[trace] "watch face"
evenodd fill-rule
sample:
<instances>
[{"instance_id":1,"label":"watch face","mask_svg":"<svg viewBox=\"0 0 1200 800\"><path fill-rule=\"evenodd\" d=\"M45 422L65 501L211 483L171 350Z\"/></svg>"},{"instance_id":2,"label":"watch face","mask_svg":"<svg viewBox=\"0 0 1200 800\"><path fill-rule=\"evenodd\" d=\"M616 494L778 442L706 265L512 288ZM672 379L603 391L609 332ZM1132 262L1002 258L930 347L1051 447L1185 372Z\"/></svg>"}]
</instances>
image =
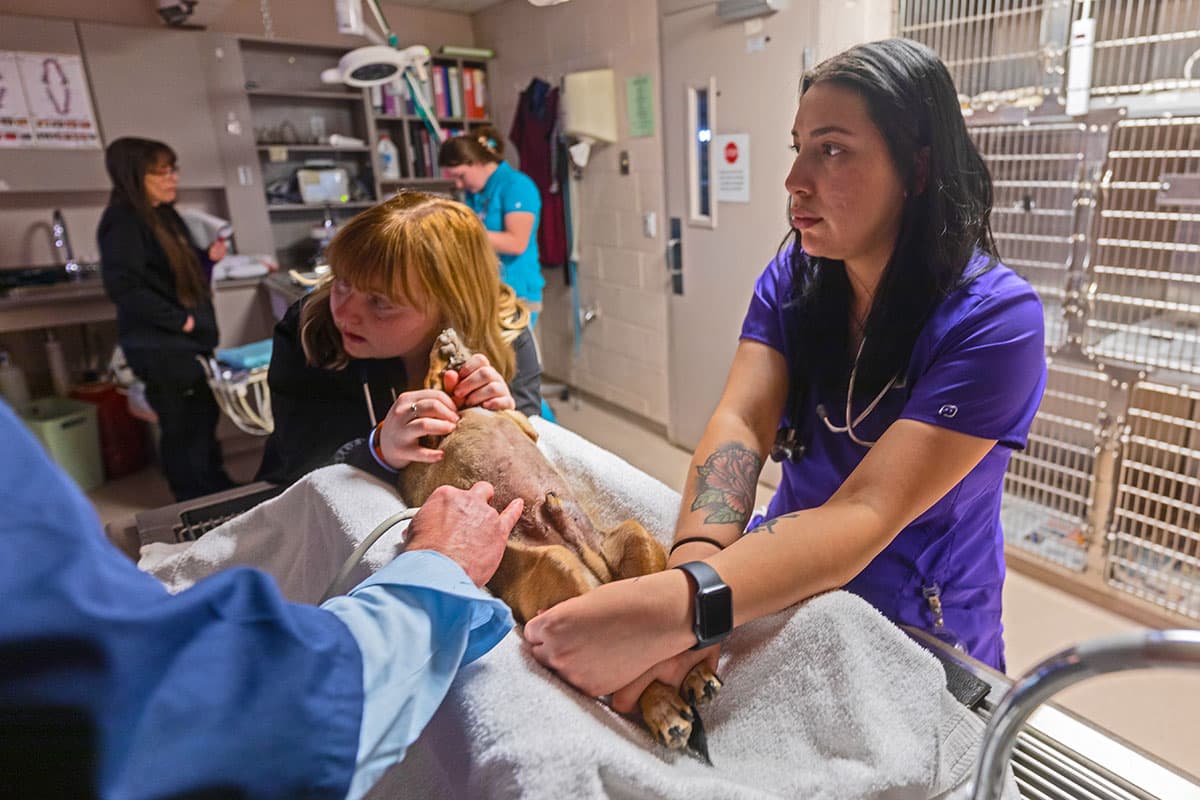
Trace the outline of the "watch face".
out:
<instances>
[{"instance_id":1,"label":"watch face","mask_svg":"<svg viewBox=\"0 0 1200 800\"><path fill-rule=\"evenodd\" d=\"M707 588L698 593L696 600L697 604L698 620L703 629L699 633L702 639L709 639L729 633L733 626L732 613L731 590L726 584L711 588Z\"/></svg>"}]
</instances>

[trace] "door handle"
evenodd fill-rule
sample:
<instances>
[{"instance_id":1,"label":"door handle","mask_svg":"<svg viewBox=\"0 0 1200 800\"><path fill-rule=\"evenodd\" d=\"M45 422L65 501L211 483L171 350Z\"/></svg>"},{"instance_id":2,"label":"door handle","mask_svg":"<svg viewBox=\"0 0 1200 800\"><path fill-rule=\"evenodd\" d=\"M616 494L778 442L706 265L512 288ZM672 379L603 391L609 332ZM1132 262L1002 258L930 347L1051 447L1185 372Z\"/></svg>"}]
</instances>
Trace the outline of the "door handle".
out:
<instances>
[{"instance_id":1,"label":"door handle","mask_svg":"<svg viewBox=\"0 0 1200 800\"><path fill-rule=\"evenodd\" d=\"M683 295L682 241L682 229L681 218L671 217L669 221L669 237L666 241L666 261L672 284L673 294Z\"/></svg>"}]
</instances>

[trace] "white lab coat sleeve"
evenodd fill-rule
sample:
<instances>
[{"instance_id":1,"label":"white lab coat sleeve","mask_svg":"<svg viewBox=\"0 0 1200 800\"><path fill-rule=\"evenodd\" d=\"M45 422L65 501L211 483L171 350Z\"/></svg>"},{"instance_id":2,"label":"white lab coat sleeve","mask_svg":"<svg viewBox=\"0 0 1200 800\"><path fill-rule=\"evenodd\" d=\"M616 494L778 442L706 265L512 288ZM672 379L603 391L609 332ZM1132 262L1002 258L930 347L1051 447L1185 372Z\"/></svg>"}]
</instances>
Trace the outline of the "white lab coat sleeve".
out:
<instances>
[{"instance_id":1,"label":"white lab coat sleeve","mask_svg":"<svg viewBox=\"0 0 1200 800\"><path fill-rule=\"evenodd\" d=\"M390 766L402 759L443 700L460 667L482 656L503 638L514 624L508 606L475 586L456 562L437 552L424 550L404 553L347 594L328 601L321 606L336 615L350 630L362 651L364 704L355 771L348 796L350 800L361 798Z\"/></svg>"}]
</instances>

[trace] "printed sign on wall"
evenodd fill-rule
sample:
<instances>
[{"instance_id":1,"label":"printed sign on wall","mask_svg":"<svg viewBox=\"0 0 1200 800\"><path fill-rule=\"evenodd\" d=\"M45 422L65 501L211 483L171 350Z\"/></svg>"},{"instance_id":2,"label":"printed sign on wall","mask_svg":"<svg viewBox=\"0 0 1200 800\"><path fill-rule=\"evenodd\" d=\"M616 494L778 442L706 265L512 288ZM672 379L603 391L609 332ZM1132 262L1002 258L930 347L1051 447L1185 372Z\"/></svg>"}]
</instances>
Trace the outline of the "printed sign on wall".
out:
<instances>
[{"instance_id":1,"label":"printed sign on wall","mask_svg":"<svg viewBox=\"0 0 1200 800\"><path fill-rule=\"evenodd\" d=\"M0 52L0 140L0 146L12 147L65 148L97 148L101 146L98 128L90 99L90 92L81 56L70 54L15 52Z\"/></svg>"},{"instance_id":2,"label":"printed sign on wall","mask_svg":"<svg viewBox=\"0 0 1200 800\"><path fill-rule=\"evenodd\" d=\"M716 200L722 202L750 203L750 134L724 134L713 136L715 170Z\"/></svg>"},{"instance_id":3,"label":"printed sign on wall","mask_svg":"<svg viewBox=\"0 0 1200 800\"><path fill-rule=\"evenodd\" d=\"M34 145L33 130L18 71L16 53L0 51L0 147L9 148L28 147Z\"/></svg>"}]
</instances>

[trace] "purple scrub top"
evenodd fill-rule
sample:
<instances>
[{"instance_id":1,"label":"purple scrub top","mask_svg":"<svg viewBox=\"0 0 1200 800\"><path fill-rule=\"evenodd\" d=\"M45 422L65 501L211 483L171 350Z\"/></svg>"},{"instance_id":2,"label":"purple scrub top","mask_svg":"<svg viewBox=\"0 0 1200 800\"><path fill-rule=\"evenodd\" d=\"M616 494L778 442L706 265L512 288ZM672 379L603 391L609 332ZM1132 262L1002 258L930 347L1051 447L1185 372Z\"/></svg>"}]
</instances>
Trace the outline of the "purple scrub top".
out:
<instances>
[{"instance_id":1,"label":"purple scrub top","mask_svg":"<svg viewBox=\"0 0 1200 800\"><path fill-rule=\"evenodd\" d=\"M938 306L916 340L906 375L853 431L863 441L876 441L894 419L911 419L997 442L981 462L937 503L911 523L845 588L859 595L897 623L927 630L944 639L957 640L976 658L1000 670L1005 670L1000 595L1005 574L1000 509L1004 474L1013 448L1023 449L1045 385L1044 320L1040 300L1027 282L999 263L950 295ZM825 503L865 456L867 448L852 442L846 433L832 433L816 414L816 406L823 403L833 426L845 426L845 396L826 397L810 390L800 428L807 433L808 450L797 463L784 461L781 483L768 508L766 519ZM789 251L782 252L758 279L740 337L761 342L781 352L789 365L793 364L784 307L793 290ZM928 596L932 592L939 593L945 625L938 629ZM986 269L988 255L977 253L964 274L971 275ZM858 416L868 401L855 403L853 414Z\"/></svg>"}]
</instances>

